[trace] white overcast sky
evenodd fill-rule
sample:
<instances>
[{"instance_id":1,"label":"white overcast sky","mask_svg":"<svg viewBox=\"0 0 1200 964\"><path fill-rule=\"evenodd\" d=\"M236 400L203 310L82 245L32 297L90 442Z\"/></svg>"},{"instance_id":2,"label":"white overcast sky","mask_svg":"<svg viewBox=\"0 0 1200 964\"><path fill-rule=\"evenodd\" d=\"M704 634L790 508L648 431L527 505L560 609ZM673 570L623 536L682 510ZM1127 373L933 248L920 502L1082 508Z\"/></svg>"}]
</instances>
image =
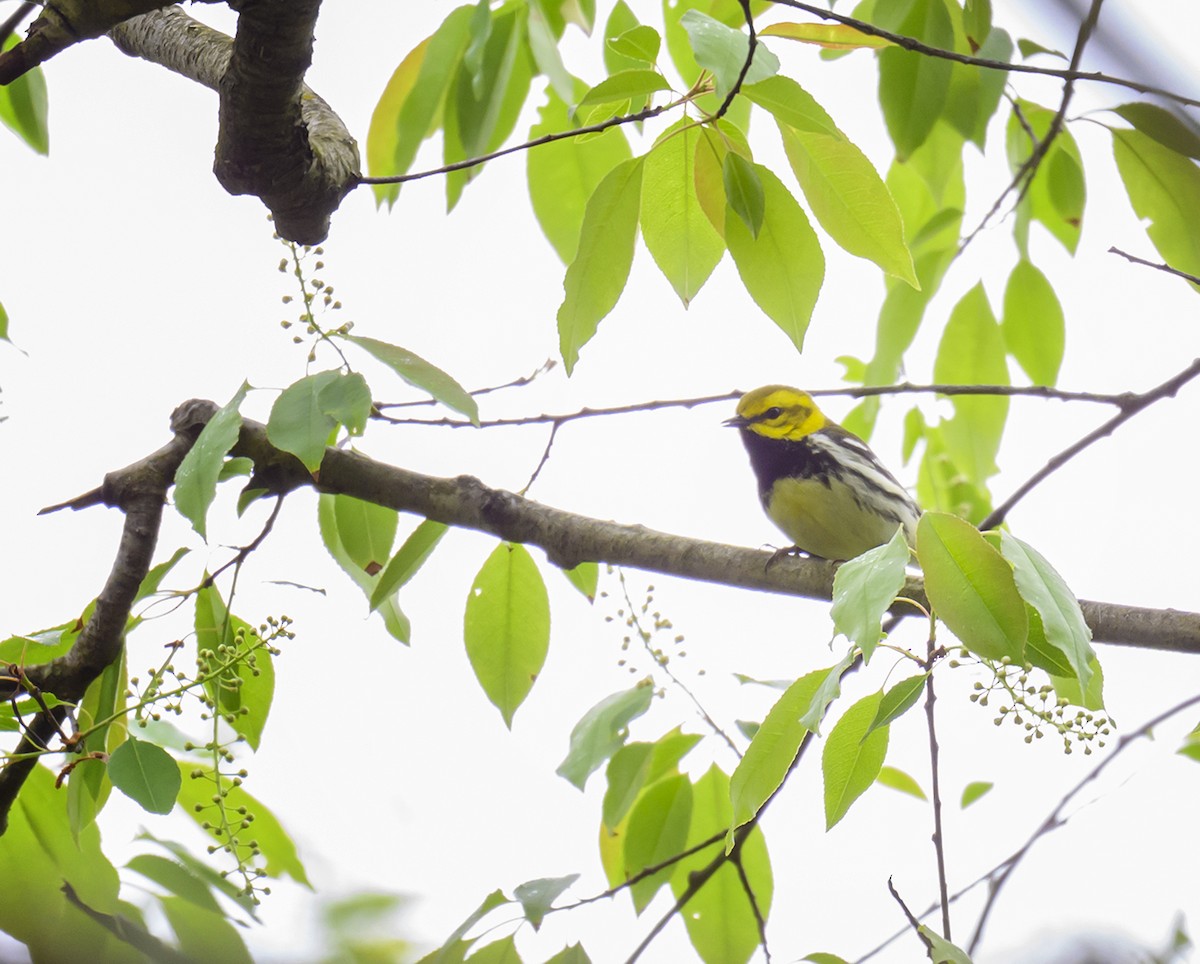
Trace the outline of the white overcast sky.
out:
<instances>
[{"instance_id":1,"label":"white overcast sky","mask_svg":"<svg viewBox=\"0 0 1200 964\"><path fill-rule=\"evenodd\" d=\"M37 508L78 494L165 441L170 410L190 396L226 401L242 382L279 389L304 374L304 354L279 327L290 288L259 202L225 195L211 176L216 96L96 40L50 63L51 158L42 160L6 136L0 291L20 353L0 345L0 465L4 466L0 634L24 633L74 617L102 586L122 520L103 508L36 518ZM277 700L247 787L285 820L323 897L374 886L415 895L404 933L437 943L493 888L580 871L576 898L604 889L594 844L602 789L597 775L584 796L554 775L572 725L589 706L637 678L621 667L613 601L590 607L547 566L554 632L548 665L509 734L473 680L461 646L462 603L492 540L453 531L401 599L415 626L411 650L393 642L319 544L312 494L297 493L243 575L235 610L252 622L286 611L299 633L280 658ZM407 186L390 216L360 190L336 214L324 271L361 333L409 347L474 388L524 375L555 354L562 269L529 213L521 157L491 164L448 218L438 178ZM642 249L627 291L567 381L558 370L523 392L487 396L484 417L718 393L774 381L835 387L842 353L869 358L882 286L876 269L826 247L829 272L802 357L748 299L727 258L686 313ZM1066 829L1039 844L996 905L983 962L1052 930L1111 928L1157 944L1179 908L1200 928L1195 767L1172 754L1194 713L1124 754ZM1200 390L1190 385L1060 471L1011 514L1013 532L1042 550L1081 597L1197 610L1196 436ZM713 406L569 424L530 495L553 506L697 537L754 546L779 541L760 509L739 440L718 425L728 410ZM823 949L854 957L903 923L885 889L889 873L913 906L934 894L929 811L915 800L875 787L833 832L824 834L814 754L764 821L776 875L771 950L781 962ZM1089 208L1077 259L1038 232L1034 257L1057 285L1069 320L1063 387L1104 392L1147 389L1200 354L1195 297L1182 283L1105 254L1110 245L1156 257L1117 186L1103 127L1073 124L1087 163ZM942 673L942 740L951 887L970 881L1016 847L1091 764L1046 740L1031 749L965 699L974 675ZM636 603L653 582L656 605L687 637L688 657L672 664L721 721L761 718L770 696L736 686L730 674L791 678L832 662L825 605L626 573ZM440 23L452 4L325 4L310 81L363 143L374 102L402 55ZM468 472L499 488L521 488L545 446L544 428L441 431L371 427L362 448L375 457L441 476ZM776 40L773 50L883 170L890 156L874 106L874 70L863 52L830 65ZM1196 660L1102 647L1110 712L1128 728L1195 691ZM1109 415L1107 410L1016 400L992 492L1002 498L1058 450ZM937 335L953 303L981 277L997 310L1013 252L1008 224L990 230L949 273L909 360L912 380L929 380ZM623 958L667 904L634 921L625 901L553 917L526 947L536 960L579 938L598 962ZM280 962L313 958L310 898L284 883L263 909L268 926L247 939ZM210 515L211 549L169 516L158 553L195 546L182 586L258 531L265 506L236 523L227 492ZM1141 5L1111 1L1104 7L1161 19L1164 58L1187 63L1200 18L1187 0ZM157 820L114 798L102 822L108 851L123 861L137 828L192 840L185 822ZM914 713L894 729L889 761L929 784L919 719ZM704 732L685 697L674 691L633 728L633 738L654 739L677 721ZM132 637L131 668L143 671L187 625L165 618ZM888 402L873 445L907 484L916 476L898 457L902 402ZM1005 183L1003 163L971 157L971 224ZM996 790L964 814L955 802L968 780L995 780ZM379 367L362 366L378 399L411 397ZM678 922L645 960L687 960ZM692 774L734 761L706 743L687 760ZM883 667L851 682L847 701L881 686ZM1053 106L1058 88L1022 79L1019 91ZM1081 88L1073 114L1115 101ZM779 160L772 136L760 130L753 144L767 162ZM273 394L252 393L245 412L265 419ZM271 579L323 587L326 597L272 584ZM883 960L916 960L913 942ZM436 165L436 145L417 165Z\"/></svg>"}]
</instances>

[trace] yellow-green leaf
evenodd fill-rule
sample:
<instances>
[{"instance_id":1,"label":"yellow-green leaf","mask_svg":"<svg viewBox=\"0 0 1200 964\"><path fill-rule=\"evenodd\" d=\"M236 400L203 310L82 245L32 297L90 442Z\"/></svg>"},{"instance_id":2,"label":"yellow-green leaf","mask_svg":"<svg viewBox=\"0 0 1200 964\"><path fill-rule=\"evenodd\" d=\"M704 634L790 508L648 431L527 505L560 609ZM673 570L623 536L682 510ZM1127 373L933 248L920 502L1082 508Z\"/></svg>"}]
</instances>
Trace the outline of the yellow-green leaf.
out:
<instances>
[{"instance_id":1,"label":"yellow-green leaf","mask_svg":"<svg viewBox=\"0 0 1200 964\"><path fill-rule=\"evenodd\" d=\"M843 24L803 23L783 22L768 25L757 32L761 36L774 36L820 46L831 50L879 49L893 45L891 41L881 37L861 32L853 27Z\"/></svg>"},{"instance_id":2,"label":"yellow-green leaf","mask_svg":"<svg viewBox=\"0 0 1200 964\"><path fill-rule=\"evenodd\" d=\"M847 710L830 731L823 750L822 759L826 828L830 829L843 817L855 800L876 781L886 755L889 731L887 727L878 728L867 734L876 715L883 693L875 693L861 699Z\"/></svg>"},{"instance_id":3,"label":"yellow-green leaf","mask_svg":"<svg viewBox=\"0 0 1200 964\"><path fill-rule=\"evenodd\" d=\"M1013 268L1005 289L1002 328L1004 340L1008 350L1035 384L1053 386L1056 382L1063 358L1065 339L1065 321L1063 311L1053 287L1040 270L1028 260L1021 258Z\"/></svg>"}]
</instances>

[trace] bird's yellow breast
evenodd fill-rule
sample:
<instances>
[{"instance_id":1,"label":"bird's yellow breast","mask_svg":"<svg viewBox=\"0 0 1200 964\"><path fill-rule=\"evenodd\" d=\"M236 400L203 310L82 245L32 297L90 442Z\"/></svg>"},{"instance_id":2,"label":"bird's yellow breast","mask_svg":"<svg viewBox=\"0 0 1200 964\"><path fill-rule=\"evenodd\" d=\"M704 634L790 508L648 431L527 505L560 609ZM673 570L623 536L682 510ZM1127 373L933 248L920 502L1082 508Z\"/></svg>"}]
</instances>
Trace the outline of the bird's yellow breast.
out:
<instances>
[{"instance_id":1,"label":"bird's yellow breast","mask_svg":"<svg viewBox=\"0 0 1200 964\"><path fill-rule=\"evenodd\" d=\"M767 515L793 542L809 553L833 560L846 560L889 541L898 527L897 523L863 507L848 486L835 482L831 486L819 477L781 477L764 493L763 502Z\"/></svg>"}]
</instances>

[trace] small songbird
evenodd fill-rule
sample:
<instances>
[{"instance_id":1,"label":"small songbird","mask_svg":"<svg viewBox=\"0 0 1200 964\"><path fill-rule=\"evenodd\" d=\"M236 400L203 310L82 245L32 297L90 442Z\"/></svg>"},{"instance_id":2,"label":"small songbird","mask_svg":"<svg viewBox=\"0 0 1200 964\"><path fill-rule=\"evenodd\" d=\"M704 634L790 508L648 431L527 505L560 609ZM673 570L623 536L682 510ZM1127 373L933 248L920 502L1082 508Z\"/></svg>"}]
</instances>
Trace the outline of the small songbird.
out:
<instances>
[{"instance_id":1,"label":"small songbird","mask_svg":"<svg viewBox=\"0 0 1200 964\"><path fill-rule=\"evenodd\" d=\"M861 439L826 417L807 393L782 385L768 385L746 393L738 403L736 415L723 423L739 429L759 484L759 494L766 514L802 551L828 559L846 560L889 541L901 526L910 545L914 544L920 507Z\"/></svg>"}]
</instances>

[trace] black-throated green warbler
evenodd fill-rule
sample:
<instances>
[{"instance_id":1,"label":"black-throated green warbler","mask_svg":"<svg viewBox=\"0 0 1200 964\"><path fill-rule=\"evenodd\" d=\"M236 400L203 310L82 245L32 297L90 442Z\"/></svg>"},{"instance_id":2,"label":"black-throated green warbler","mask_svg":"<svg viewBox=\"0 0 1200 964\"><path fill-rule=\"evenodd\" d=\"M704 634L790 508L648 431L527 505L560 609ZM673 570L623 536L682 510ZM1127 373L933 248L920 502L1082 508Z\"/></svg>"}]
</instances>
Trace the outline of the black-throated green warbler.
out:
<instances>
[{"instance_id":1,"label":"black-throated green warbler","mask_svg":"<svg viewBox=\"0 0 1200 964\"><path fill-rule=\"evenodd\" d=\"M736 415L723 424L739 429L759 484L759 494L767 515L802 551L829 559L847 560L890 540L901 525L911 546L921 509L861 439L824 416L809 394L783 385L768 385L746 393L739 401Z\"/></svg>"}]
</instances>

